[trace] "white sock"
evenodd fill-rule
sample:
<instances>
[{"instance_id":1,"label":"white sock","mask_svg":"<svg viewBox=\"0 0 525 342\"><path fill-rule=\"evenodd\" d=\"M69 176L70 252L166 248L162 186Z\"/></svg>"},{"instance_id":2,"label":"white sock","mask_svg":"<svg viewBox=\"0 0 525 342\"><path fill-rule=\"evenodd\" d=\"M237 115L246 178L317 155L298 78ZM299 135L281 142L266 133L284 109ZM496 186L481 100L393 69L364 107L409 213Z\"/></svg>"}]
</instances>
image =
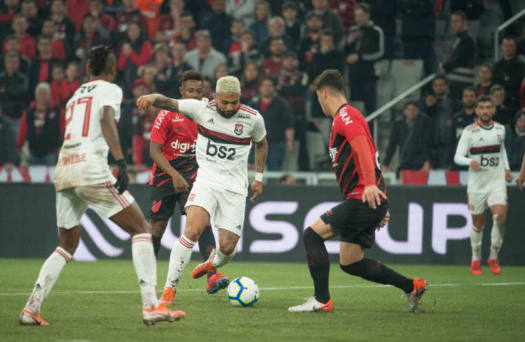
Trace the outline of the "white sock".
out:
<instances>
[{"instance_id":1,"label":"white sock","mask_svg":"<svg viewBox=\"0 0 525 342\"><path fill-rule=\"evenodd\" d=\"M189 261L191 257L192 250L196 242L189 239L183 234L174 245L171 252L170 257L167 279L165 284L165 288L171 288L175 289L179 281L180 277L182 273Z\"/></svg>"},{"instance_id":2,"label":"white sock","mask_svg":"<svg viewBox=\"0 0 525 342\"><path fill-rule=\"evenodd\" d=\"M58 246L53 253L49 256L42 266L37 280L31 295L25 307L28 310L34 313L39 313L42 302L50 292L66 263L71 260L71 255L64 249Z\"/></svg>"},{"instance_id":3,"label":"white sock","mask_svg":"<svg viewBox=\"0 0 525 342\"><path fill-rule=\"evenodd\" d=\"M217 268L222 266L229 262L231 260L235 253L235 251L228 255L223 254L220 250L220 248L218 248L217 247L215 256L212 262L213 266L217 267Z\"/></svg>"},{"instance_id":4,"label":"white sock","mask_svg":"<svg viewBox=\"0 0 525 342\"><path fill-rule=\"evenodd\" d=\"M503 237L501 233L502 228L499 223L495 222L494 221L491 233L491 239L490 258L492 259L496 259L498 258L498 254L501 249L503 241Z\"/></svg>"},{"instance_id":5,"label":"white sock","mask_svg":"<svg viewBox=\"0 0 525 342\"><path fill-rule=\"evenodd\" d=\"M154 308L158 305L155 290L156 282L157 278L156 261L153 247L151 234L147 233L134 235L132 239L132 256L133 262L138 279L144 308Z\"/></svg>"},{"instance_id":6,"label":"white sock","mask_svg":"<svg viewBox=\"0 0 525 342\"><path fill-rule=\"evenodd\" d=\"M471 231L470 236L472 251L472 261L481 260L481 249L483 233L483 230L477 231L476 232L476 227L472 227Z\"/></svg>"}]
</instances>

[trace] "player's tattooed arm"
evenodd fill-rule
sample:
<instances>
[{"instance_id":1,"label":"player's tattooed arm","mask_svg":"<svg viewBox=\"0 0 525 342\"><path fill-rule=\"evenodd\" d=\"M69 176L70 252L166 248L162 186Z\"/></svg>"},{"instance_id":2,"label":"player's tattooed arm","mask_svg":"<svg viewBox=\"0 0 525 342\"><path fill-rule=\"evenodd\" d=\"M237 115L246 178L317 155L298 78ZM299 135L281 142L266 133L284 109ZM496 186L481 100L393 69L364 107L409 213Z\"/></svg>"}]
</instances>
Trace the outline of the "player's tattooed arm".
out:
<instances>
[{"instance_id":1,"label":"player's tattooed arm","mask_svg":"<svg viewBox=\"0 0 525 342\"><path fill-rule=\"evenodd\" d=\"M141 110L145 111L151 106L152 106L172 112L178 112L178 100L170 98L160 94L150 94L142 96L137 99L137 107Z\"/></svg>"},{"instance_id":2,"label":"player's tattooed arm","mask_svg":"<svg viewBox=\"0 0 525 342\"><path fill-rule=\"evenodd\" d=\"M255 156L256 172L261 173L265 172L264 171L268 153L268 145L266 137L259 142L255 143Z\"/></svg>"}]
</instances>

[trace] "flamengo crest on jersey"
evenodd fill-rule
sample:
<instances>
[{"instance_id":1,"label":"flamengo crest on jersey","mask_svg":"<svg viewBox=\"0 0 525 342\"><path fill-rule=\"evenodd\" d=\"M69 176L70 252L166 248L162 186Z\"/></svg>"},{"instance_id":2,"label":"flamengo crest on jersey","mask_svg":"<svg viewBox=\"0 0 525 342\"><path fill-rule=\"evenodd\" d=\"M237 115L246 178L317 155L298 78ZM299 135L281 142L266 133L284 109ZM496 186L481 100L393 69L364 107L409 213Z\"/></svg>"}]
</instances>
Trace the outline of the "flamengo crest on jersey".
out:
<instances>
[{"instance_id":1,"label":"flamengo crest on jersey","mask_svg":"<svg viewBox=\"0 0 525 342\"><path fill-rule=\"evenodd\" d=\"M476 193L479 192L489 192L495 189L505 187L505 164L503 160L502 150L504 149L505 127L498 123L494 122L493 126L489 128L482 127L477 122L466 127L462 133L457 149L457 153L474 160L478 161L481 167L481 171L474 171L469 166L469 171L467 191Z\"/></svg>"},{"instance_id":2,"label":"flamengo crest on jersey","mask_svg":"<svg viewBox=\"0 0 525 342\"><path fill-rule=\"evenodd\" d=\"M247 194L248 183L247 172L248 157L251 147L252 141L259 142L266 136L266 132L263 118L257 111L246 105L240 105L237 113L230 118L225 118L217 112L217 104L213 101L208 102L189 99L185 100L178 100L179 111L197 123L198 135L196 146L196 155L199 166L196 181L206 183L210 186L226 189L232 192L243 194Z\"/></svg>"},{"instance_id":3,"label":"flamengo crest on jersey","mask_svg":"<svg viewBox=\"0 0 525 342\"><path fill-rule=\"evenodd\" d=\"M66 106L66 127L64 141L60 151L57 166L55 170L55 187L57 191L78 186L110 182L114 183L115 179L111 173L107 160L109 149L102 132L101 121L104 107L111 107L115 114L115 120L118 121L120 117L120 107L122 100L122 89L116 85L102 80L93 80L80 86L68 102Z\"/></svg>"}]
</instances>

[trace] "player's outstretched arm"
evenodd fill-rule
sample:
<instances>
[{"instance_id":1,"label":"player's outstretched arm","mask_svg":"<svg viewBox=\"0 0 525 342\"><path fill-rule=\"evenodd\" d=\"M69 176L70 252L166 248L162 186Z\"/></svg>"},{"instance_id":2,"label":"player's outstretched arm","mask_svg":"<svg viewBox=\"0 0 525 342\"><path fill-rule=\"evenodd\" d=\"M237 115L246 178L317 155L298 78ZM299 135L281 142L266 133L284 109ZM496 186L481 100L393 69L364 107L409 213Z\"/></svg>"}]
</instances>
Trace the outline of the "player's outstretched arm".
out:
<instances>
[{"instance_id":1,"label":"player's outstretched arm","mask_svg":"<svg viewBox=\"0 0 525 342\"><path fill-rule=\"evenodd\" d=\"M115 112L113 108L109 106L104 106L101 121L101 129L104 137L110 149L111 154L116 161L119 167L117 182L115 186L118 190L120 194L125 191L128 185L129 181L127 173L127 166L123 157L117 129L115 122Z\"/></svg>"},{"instance_id":2,"label":"player's outstretched arm","mask_svg":"<svg viewBox=\"0 0 525 342\"><path fill-rule=\"evenodd\" d=\"M255 143L255 153L256 175L256 180L253 182L251 187L253 195L250 199L252 204L258 196L262 193L263 189L262 179L257 181L257 174L263 174L268 154L268 144L265 136L260 142Z\"/></svg>"},{"instance_id":3,"label":"player's outstretched arm","mask_svg":"<svg viewBox=\"0 0 525 342\"><path fill-rule=\"evenodd\" d=\"M176 100L157 93L154 94L144 95L138 98L136 103L138 108L143 111L147 110L151 106L152 106L172 112L178 112L179 110L178 105L178 101Z\"/></svg>"},{"instance_id":4,"label":"player's outstretched arm","mask_svg":"<svg viewBox=\"0 0 525 342\"><path fill-rule=\"evenodd\" d=\"M162 145L154 141L150 141L150 155L154 162L164 171L172 178L174 187L177 192L185 192L189 190L189 185L177 170L171 166L171 165L164 155L162 153Z\"/></svg>"}]
</instances>

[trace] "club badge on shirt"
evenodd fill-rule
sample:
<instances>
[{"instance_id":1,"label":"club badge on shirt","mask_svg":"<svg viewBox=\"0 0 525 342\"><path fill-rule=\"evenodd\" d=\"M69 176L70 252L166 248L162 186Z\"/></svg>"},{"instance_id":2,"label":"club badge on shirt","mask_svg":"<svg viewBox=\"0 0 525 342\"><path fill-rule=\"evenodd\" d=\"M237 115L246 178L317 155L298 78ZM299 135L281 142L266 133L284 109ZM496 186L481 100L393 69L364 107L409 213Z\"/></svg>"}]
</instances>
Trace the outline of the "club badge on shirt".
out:
<instances>
[{"instance_id":1,"label":"club badge on shirt","mask_svg":"<svg viewBox=\"0 0 525 342\"><path fill-rule=\"evenodd\" d=\"M241 135L243 132L243 124L241 123L236 123L235 126L234 133L237 135Z\"/></svg>"}]
</instances>

